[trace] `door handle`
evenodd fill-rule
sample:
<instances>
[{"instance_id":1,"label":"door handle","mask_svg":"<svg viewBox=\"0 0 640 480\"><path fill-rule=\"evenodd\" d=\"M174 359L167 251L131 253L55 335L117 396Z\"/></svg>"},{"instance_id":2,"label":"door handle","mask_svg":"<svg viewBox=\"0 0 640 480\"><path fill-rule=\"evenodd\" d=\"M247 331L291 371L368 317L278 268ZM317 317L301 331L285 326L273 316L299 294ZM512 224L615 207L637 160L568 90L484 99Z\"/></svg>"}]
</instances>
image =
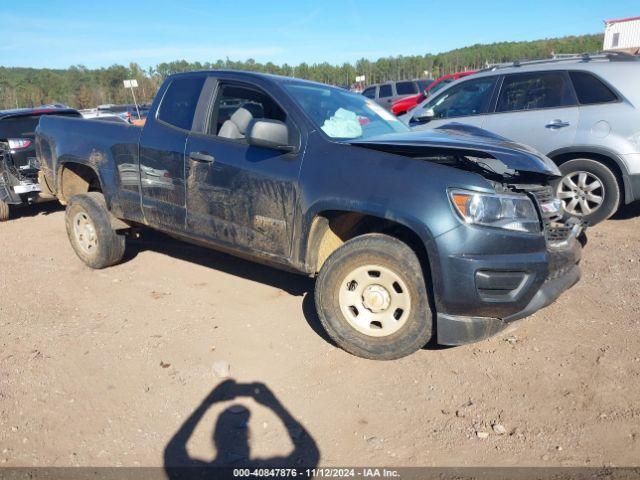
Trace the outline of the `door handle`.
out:
<instances>
[{"instance_id":1,"label":"door handle","mask_svg":"<svg viewBox=\"0 0 640 480\"><path fill-rule=\"evenodd\" d=\"M213 156L206 152L192 152L188 155L190 159L198 162L208 163L212 163L216 160Z\"/></svg>"},{"instance_id":2,"label":"door handle","mask_svg":"<svg viewBox=\"0 0 640 480\"><path fill-rule=\"evenodd\" d=\"M551 129L557 129L564 128L570 126L570 122L563 121L559 119L557 119L545 125L546 128Z\"/></svg>"}]
</instances>

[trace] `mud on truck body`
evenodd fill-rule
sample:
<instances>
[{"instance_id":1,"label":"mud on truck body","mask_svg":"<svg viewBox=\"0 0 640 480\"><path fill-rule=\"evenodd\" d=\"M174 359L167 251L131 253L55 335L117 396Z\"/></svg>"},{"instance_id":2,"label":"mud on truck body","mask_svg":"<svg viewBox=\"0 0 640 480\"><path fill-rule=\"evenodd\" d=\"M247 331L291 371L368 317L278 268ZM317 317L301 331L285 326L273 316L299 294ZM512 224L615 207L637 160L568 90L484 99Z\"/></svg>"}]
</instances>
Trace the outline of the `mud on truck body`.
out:
<instances>
[{"instance_id":1,"label":"mud on truck body","mask_svg":"<svg viewBox=\"0 0 640 480\"><path fill-rule=\"evenodd\" d=\"M410 354L431 341L452 346L484 339L554 301L560 294L579 280L582 227L572 220L562 220L552 184L560 177L557 167L538 152L476 128L453 124L430 132L415 133L369 99L322 84L249 72L210 71L171 75L160 88L143 128L63 118L43 118L35 142L47 186L67 206L66 225L72 248L89 267L104 268L122 260L129 228L150 227L189 241L308 276L316 276L315 303L321 323L337 344L354 355L375 359L394 359Z\"/></svg>"}]
</instances>

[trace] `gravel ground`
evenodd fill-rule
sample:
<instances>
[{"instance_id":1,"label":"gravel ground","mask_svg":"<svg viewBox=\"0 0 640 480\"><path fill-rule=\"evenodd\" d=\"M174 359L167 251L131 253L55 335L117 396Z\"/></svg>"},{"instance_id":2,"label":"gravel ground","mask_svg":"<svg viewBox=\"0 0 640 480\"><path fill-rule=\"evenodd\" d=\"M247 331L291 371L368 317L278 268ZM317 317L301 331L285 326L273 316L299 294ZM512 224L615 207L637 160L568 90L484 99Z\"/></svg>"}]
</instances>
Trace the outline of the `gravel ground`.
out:
<instances>
[{"instance_id":1,"label":"gravel ground","mask_svg":"<svg viewBox=\"0 0 640 480\"><path fill-rule=\"evenodd\" d=\"M61 209L49 204L28 210L0 227L0 466L159 466L193 461L216 462L250 459L278 459L284 464L335 466L478 466L640 466L640 208L634 207L590 231L583 261L583 280L553 305L520 323L518 328L481 343L455 348L426 349L396 362L373 362L354 357L329 344L313 311L312 281L150 233L132 244L125 263L102 271L91 271L77 259L67 241Z\"/></svg>"}]
</instances>

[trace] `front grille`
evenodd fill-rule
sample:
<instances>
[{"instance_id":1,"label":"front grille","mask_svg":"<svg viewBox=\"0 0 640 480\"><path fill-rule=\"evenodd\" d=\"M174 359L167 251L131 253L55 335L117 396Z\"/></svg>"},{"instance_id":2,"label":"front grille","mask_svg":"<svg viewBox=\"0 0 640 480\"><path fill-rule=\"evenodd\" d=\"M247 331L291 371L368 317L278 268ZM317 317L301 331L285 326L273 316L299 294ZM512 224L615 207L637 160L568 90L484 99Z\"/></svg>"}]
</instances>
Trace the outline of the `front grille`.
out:
<instances>
[{"instance_id":1,"label":"front grille","mask_svg":"<svg viewBox=\"0 0 640 480\"><path fill-rule=\"evenodd\" d=\"M545 225L545 236L547 241L551 244L556 244L561 243L569 239L572 233L572 227L569 227L564 224L560 224L555 222L546 222Z\"/></svg>"},{"instance_id":2,"label":"front grille","mask_svg":"<svg viewBox=\"0 0 640 480\"><path fill-rule=\"evenodd\" d=\"M555 191L552 186L546 185L513 185L515 189L523 191L529 194L536 203L542 219L542 224L547 242L552 245L563 242L570 238L572 227L562 222L562 211L552 212L546 211L542 206L552 204L556 199Z\"/></svg>"}]
</instances>

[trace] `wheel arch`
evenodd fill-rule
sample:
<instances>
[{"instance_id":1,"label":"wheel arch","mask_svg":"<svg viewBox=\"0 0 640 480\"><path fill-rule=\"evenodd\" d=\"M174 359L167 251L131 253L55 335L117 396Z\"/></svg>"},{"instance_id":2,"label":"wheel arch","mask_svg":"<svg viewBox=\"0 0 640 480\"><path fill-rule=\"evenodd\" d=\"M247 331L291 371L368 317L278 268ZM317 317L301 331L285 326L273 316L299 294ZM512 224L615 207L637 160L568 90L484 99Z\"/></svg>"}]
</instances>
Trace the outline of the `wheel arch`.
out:
<instances>
[{"instance_id":1,"label":"wheel arch","mask_svg":"<svg viewBox=\"0 0 640 480\"><path fill-rule=\"evenodd\" d=\"M98 172L92 167L79 162L69 161L60 165L58 169L57 182L57 196L61 204L66 205L71 197L75 195L92 191L98 191L104 193Z\"/></svg>"},{"instance_id":2,"label":"wheel arch","mask_svg":"<svg viewBox=\"0 0 640 480\"><path fill-rule=\"evenodd\" d=\"M559 149L551 152L547 155L555 164L559 166L568 161L582 158L597 161L608 167L615 175L621 191L621 197L626 205L634 200L629 183L629 175L627 167L623 160L615 153L607 149L602 148L585 146L586 147L575 146Z\"/></svg>"},{"instance_id":3,"label":"wheel arch","mask_svg":"<svg viewBox=\"0 0 640 480\"><path fill-rule=\"evenodd\" d=\"M304 261L308 271L314 274L318 272L328 257L338 248L348 240L369 233L383 233L394 237L404 242L416 253L423 267L426 279L431 276L431 262L435 257L435 253L429 251L431 246L431 238L430 233L420 229L404 219L391 218L367 211L338 209L325 209L315 213L311 219L305 244L305 254Z\"/></svg>"}]
</instances>

